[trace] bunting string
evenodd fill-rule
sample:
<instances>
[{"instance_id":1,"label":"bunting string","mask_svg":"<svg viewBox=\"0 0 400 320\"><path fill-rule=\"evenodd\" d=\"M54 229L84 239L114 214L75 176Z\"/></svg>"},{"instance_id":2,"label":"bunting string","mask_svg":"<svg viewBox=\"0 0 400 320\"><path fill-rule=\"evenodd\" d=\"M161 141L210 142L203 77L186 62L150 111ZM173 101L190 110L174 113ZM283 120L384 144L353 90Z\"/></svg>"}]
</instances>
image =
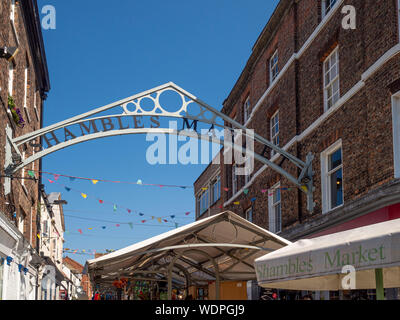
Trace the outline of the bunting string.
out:
<instances>
[{"instance_id":1,"label":"bunting string","mask_svg":"<svg viewBox=\"0 0 400 320\"><path fill-rule=\"evenodd\" d=\"M86 199L91 198L95 199L99 204L104 205L111 205L113 209L113 212L117 212L119 208L120 209L123 210L130 214L134 213L138 215L143 218L149 217L150 218L151 217L151 220L156 220L160 223L164 222L167 223L170 221L165 218L168 218L175 219L176 215L177 214L172 214L168 216L160 217L151 216L142 212L125 207L120 205L113 202L107 201L94 196L94 197L91 196L84 192L80 190L75 189L65 185L59 182L49 180L50 183L56 183L64 188L67 192L71 192L72 191L79 194L82 198L86 200ZM185 216L189 216L192 212L191 211L187 211L186 213L185 211ZM149 219L145 219L140 222L145 223L146 223Z\"/></svg>"},{"instance_id":2,"label":"bunting string","mask_svg":"<svg viewBox=\"0 0 400 320\"><path fill-rule=\"evenodd\" d=\"M67 178L72 182L76 180L80 180L89 181L95 185L101 182L106 183L125 184L145 186L173 188L186 189L193 189L193 186L176 185L162 184L157 184L143 183L141 179L138 179L137 182L107 180L96 178L90 178L74 176L56 173L52 173L44 171L34 170L29 170L28 175L31 179L36 177L35 172L39 176L47 175L53 177L54 181L57 181L60 177Z\"/></svg>"}]
</instances>

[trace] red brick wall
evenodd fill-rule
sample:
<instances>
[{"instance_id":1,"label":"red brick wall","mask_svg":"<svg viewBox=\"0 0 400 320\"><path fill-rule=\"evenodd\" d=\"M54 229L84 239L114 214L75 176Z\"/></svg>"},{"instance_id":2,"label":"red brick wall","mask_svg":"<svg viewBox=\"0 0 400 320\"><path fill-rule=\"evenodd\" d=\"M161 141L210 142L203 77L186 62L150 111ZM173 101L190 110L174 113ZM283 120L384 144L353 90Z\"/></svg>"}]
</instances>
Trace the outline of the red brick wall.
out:
<instances>
[{"instance_id":1,"label":"red brick wall","mask_svg":"<svg viewBox=\"0 0 400 320\"><path fill-rule=\"evenodd\" d=\"M380 2L374 1L355 0L345 2L355 6L357 14L357 30L344 30L341 26L342 15L339 9L303 54L293 63L271 91L256 112L248 127L253 129L263 137L270 139L269 119L278 108L280 113L280 146L284 146L296 136L300 135L324 114L323 81L323 60L335 45L339 45L340 91L342 97L360 81L364 72L398 42L398 31L396 1L392 0ZM289 148L289 152L304 160L309 151L316 155L313 163L316 207L312 215L306 209L306 197L295 188L290 191L282 191L283 228L289 228L322 215L320 154L337 140L342 139L344 174L344 203L363 197L367 192L378 191L381 186L394 179L393 158L393 147L390 85L400 78L400 56L396 56L387 63L367 81L362 89L307 136ZM321 21L321 8L317 0L302 0L287 9L271 38L257 44L263 47L261 51L256 48L252 52L262 52L256 57L252 56L249 60L255 63L246 67L248 76L240 78L225 102L223 110L227 115L236 108L239 115L237 119L242 119L242 103L249 87L252 106L256 104L267 88L268 82L268 60L277 47L279 54L279 69L281 70L293 54L299 51ZM254 204L254 222L268 229L268 196L260 191L269 188L280 181L282 186L291 186L287 180L268 168L259 175L249 189L248 196L243 194L231 202L241 201L239 206L231 204L225 208L243 215L249 204L249 198L258 198ZM231 165L225 165L221 167L224 180L223 187L231 188L230 173ZM281 166L296 176L300 173L290 162L286 161ZM223 191L224 201L228 201L232 195ZM264 147L256 143L256 151L260 154ZM261 168L262 164L256 161L255 172ZM241 183L239 189L244 185L243 178Z\"/></svg>"},{"instance_id":2,"label":"red brick wall","mask_svg":"<svg viewBox=\"0 0 400 320\"><path fill-rule=\"evenodd\" d=\"M4 169L4 147L6 143L5 128L7 124L12 128L14 137L22 135L36 130L41 127L40 119L42 108L42 100L37 90L35 68L25 28L21 7L21 3L17 2L15 12L15 26L19 41L19 51L15 57L15 61L13 95L16 105L21 111L26 122L26 126L22 129L17 127L8 113L8 80L9 76L8 72L9 68L8 63L5 59L0 59L0 144L1 148L0 155L0 167ZM6 197L4 195L4 178L0 178L0 211L6 214L11 220L18 221L18 218L22 211L26 213L25 236L30 242L36 248L37 234L36 224L38 205L38 182L25 180L26 193L21 186L21 180L15 178L12 183L12 194ZM13 33L10 18L10 5L11 1L6 1L2 0L0 4L0 41L2 46L6 45L10 47L17 45L16 39ZM28 88L27 104L31 122L28 123L23 107L24 95L24 70L28 60L29 61ZM34 110L34 94L36 94L36 104L39 115L39 121L36 117ZM32 148L28 146L26 149L26 157L32 156ZM6 202L11 203L15 206L17 217L13 217L13 213L12 206L6 204ZM32 238L29 240L31 225L29 224L32 220ZM35 164L35 170L39 170L39 160ZM23 171L19 171L16 175L21 176ZM25 169L32 170L32 164Z\"/></svg>"}]
</instances>

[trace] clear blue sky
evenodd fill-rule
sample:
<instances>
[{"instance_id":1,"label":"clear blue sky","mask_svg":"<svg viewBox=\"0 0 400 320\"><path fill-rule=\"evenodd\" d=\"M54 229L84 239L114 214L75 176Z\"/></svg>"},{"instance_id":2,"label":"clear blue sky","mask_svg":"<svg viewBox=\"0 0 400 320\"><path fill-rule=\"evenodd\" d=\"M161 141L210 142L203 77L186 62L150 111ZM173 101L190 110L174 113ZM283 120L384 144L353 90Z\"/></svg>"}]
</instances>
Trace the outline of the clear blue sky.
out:
<instances>
[{"instance_id":1,"label":"clear blue sky","mask_svg":"<svg viewBox=\"0 0 400 320\"><path fill-rule=\"evenodd\" d=\"M49 125L154 87L170 81L174 82L219 110L235 83L251 53L251 49L277 4L278 0L261 0L241 1L237 0L169 1L88 0L82 1L38 0L39 10L46 4L53 5L57 11L57 21L56 30L43 30L52 88L45 104L45 125ZM92 219L139 223L143 218L122 210L114 212L112 206L99 204L93 197L102 199L155 216L177 215L176 221L181 225L193 222L195 205L193 189L186 190L103 183L93 184L83 181L70 182L67 178L60 178L56 184L50 184L44 178L47 193L59 191L68 202L66 209L66 228L71 234L65 235L67 248L103 251L107 249L118 249L174 228L154 221L130 229L126 224L117 229L114 224L73 218L69 215ZM44 171L76 176L112 180L136 181L140 179L145 183L184 185L192 185L206 165L189 165L151 166L146 162L145 153L150 143L145 141L145 136L126 136L98 140L74 146L48 156L43 161ZM66 192L63 185L85 192L90 196L85 200L74 192ZM79 255L69 255L83 264L89 256ZM183 214L188 211L194 212L188 217ZM82 229L85 235L79 235L77 229ZM108 226L105 231L100 226ZM92 232L86 229L95 228Z\"/></svg>"}]
</instances>

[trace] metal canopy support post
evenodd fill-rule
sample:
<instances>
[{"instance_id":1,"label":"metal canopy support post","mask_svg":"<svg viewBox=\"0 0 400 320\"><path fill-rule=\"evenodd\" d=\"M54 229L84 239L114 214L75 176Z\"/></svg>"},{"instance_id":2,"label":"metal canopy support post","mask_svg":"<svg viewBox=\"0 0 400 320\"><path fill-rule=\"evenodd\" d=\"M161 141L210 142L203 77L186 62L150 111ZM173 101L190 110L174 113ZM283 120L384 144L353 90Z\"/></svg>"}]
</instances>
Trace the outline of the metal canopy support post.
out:
<instances>
[{"instance_id":1,"label":"metal canopy support post","mask_svg":"<svg viewBox=\"0 0 400 320\"><path fill-rule=\"evenodd\" d=\"M385 299L384 295L383 270L381 269L375 269L376 287L376 300L383 300Z\"/></svg>"}]
</instances>

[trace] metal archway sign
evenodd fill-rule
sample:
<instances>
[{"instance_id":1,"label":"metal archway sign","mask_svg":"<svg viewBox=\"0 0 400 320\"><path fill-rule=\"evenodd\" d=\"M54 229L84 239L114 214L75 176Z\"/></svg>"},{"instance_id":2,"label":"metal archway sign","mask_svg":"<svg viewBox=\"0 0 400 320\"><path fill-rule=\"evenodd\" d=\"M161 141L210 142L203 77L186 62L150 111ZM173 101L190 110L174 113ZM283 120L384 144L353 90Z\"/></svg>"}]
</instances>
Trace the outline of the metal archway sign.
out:
<instances>
[{"instance_id":1,"label":"metal archway sign","mask_svg":"<svg viewBox=\"0 0 400 320\"><path fill-rule=\"evenodd\" d=\"M313 196L313 174L312 167L313 155L309 153L305 162L292 155L254 132L251 135L254 140L264 146L264 150L261 155L236 143L233 134L231 141L206 134L197 133L197 126L198 122L210 125L210 131L218 127L228 129L230 133L234 130L241 130L246 137L248 128L215 109L193 95L173 83L169 83L93 110L13 139L11 129L6 130L7 138L5 168L7 179L12 179L16 172L33 162L47 155L79 143L101 138L120 135L153 133L158 134L170 134L187 136L209 141L229 147L234 150L248 154L255 159L268 166L286 178L303 192L307 194L308 210L312 212L314 207ZM300 175L296 178L266 157L265 152L268 147L288 160L300 169ZM168 110L160 101L161 96L167 92L172 92L179 95L181 102L174 111ZM183 121L181 130L168 128L161 128L159 117L180 119ZM25 145L36 149L33 155L24 160L19 149ZM123 123L123 119L129 117L134 119L132 127ZM116 112L115 114L99 116L101 112ZM194 111L188 107L193 104L198 108ZM144 117L149 120L146 126L142 121ZM150 108L144 106L145 101L151 104Z\"/></svg>"}]
</instances>

